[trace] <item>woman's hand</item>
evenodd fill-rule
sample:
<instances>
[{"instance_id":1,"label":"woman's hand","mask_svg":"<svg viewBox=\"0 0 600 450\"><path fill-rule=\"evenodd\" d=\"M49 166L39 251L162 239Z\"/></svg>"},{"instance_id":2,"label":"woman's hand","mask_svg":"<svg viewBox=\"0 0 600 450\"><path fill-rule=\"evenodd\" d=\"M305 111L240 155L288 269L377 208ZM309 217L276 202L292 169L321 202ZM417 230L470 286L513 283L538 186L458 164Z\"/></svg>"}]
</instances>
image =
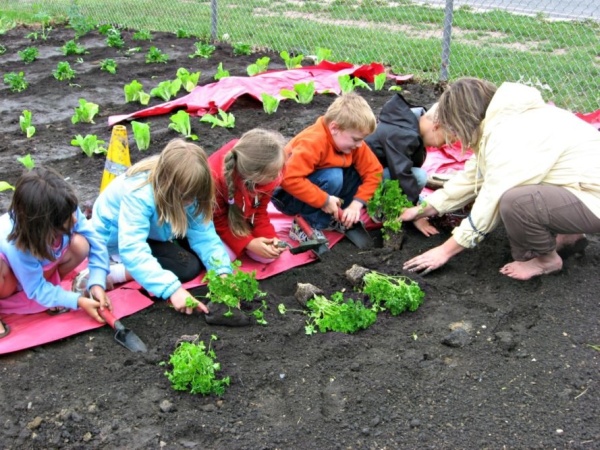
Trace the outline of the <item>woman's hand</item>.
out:
<instances>
[{"instance_id":1,"label":"woman's hand","mask_svg":"<svg viewBox=\"0 0 600 450\"><path fill-rule=\"evenodd\" d=\"M208 314L208 310L206 306L201 302L196 299L186 290L182 287L180 287L171 295L170 300L175 310L179 312L184 313L189 315L193 313L194 309L198 309L205 314ZM198 305L194 308L185 305L188 298L198 302Z\"/></svg>"},{"instance_id":2,"label":"woman's hand","mask_svg":"<svg viewBox=\"0 0 600 450\"><path fill-rule=\"evenodd\" d=\"M246 247L246 249L259 256L263 258L271 259L275 259L279 257L283 251L285 251L286 247L278 247L277 245L278 239L274 238L269 238L259 237L253 239Z\"/></svg>"},{"instance_id":3,"label":"woman's hand","mask_svg":"<svg viewBox=\"0 0 600 450\"><path fill-rule=\"evenodd\" d=\"M412 272L420 272L421 275L425 275L442 266L455 255L465 249L455 241L453 237L451 237L443 244L415 257L404 263L403 269Z\"/></svg>"}]
</instances>

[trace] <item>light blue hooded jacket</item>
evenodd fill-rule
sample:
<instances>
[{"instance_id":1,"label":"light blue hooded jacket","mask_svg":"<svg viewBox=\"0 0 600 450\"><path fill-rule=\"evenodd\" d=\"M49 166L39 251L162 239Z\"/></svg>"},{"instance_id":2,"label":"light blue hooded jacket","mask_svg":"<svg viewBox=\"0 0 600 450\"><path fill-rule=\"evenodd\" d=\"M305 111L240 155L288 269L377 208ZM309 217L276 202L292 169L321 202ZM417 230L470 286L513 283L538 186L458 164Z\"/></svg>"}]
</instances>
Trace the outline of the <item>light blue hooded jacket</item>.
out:
<instances>
[{"instance_id":1,"label":"light blue hooded jacket","mask_svg":"<svg viewBox=\"0 0 600 450\"><path fill-rule=\"evenodd\" d=\"M92 219L94 226L105 240L110 255L119 254L127 270L137 282L149 292L158 297L167 299L182 285L175 274L163 268L152 254L147 239L165 242L175 239L170 224L166 223L160 225L151 184L147 183L148 171L131 176L121 175L113 180L97 199L94 205ZM188 224L186 237L192 249L198 256L207 270L215 270L217 274L231 273L230 259L223 243L217 234L212 221L205 222L203 215L193 216L194 208L193 204L186 208Z\"/></svg>"}]
</instances>

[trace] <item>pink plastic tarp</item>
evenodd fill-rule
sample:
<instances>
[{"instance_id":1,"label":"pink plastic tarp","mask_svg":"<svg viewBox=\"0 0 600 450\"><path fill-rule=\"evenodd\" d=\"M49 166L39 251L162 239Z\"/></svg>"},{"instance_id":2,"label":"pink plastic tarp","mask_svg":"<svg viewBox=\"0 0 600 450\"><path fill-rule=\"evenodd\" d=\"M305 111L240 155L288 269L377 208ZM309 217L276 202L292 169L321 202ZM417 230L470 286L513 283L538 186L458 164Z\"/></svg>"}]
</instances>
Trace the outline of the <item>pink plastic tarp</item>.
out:
<instances>
[{"instance_id":1,"label":"pink plastic tarp","mask_svg":"<svg viewBox=\"0 0 600 450\"><path fill-rule=\"evenodd\" d=\"M363 79L368 82L373 82L375 76L385 71L383 65L376 63L358 66L343 62L332 63L324 61L317 65L287 70L265 72L252 77L227 77L213 83L197 87L189 94L183 97L130 114L110 116L108 120L108 126L127 120L165 114L177 109L183 109L191 115L201 116L207 113L214 114L220 109L226 111L238 97L247 94L262 102L260 94L265 93L279 99L283 98L280 94L281 89L293 89L294 84L315 82L315 93L329 92L338 94L341 92L338 77L347 74ZM405 76L396 81L405 81L411 76Z\"/></svg>"}]
</instances>

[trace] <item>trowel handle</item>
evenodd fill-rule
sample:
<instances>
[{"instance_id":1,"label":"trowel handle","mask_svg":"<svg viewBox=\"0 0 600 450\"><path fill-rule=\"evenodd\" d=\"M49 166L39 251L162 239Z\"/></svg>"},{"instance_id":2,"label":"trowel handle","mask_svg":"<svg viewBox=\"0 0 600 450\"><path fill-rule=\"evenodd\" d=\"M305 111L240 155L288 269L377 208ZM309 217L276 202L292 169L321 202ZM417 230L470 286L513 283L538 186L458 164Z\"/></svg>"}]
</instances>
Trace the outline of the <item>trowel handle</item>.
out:
<instances>
[{"instance_id":1,"label":"trowel handle","mask_svg":"<svg viewBox=\"0 0 600 450\"><path fill-rule=\"evenodd\" d=\"M302 216L298 214L295 217L296 222L309 238L309 239L313 239L314 232L312 228L308 223Z\"/></svg>"},{"instance_id":2,"label":"trowel handle","mask_svg":"<svg viewBox=\"0 0 600 450\"><path fill-rule=\"evenodd\" d=\"M119 322L108 308L104 308L103 310L98 310L99 314L113 329L117 329L122 327Z\"/></svg>"}]
</instances>

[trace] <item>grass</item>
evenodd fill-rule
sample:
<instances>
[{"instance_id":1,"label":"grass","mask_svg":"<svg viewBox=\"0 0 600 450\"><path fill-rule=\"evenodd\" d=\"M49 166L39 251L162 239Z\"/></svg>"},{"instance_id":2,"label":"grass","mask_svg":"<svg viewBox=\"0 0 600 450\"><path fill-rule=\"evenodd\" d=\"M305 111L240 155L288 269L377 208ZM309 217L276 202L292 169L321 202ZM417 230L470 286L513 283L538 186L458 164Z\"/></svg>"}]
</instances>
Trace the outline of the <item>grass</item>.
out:
<instances>
[{"instance_id":1,"label":"grass","mask_svg":"<svg viewBox=\"0 0 600 450\"><path fill-rule=\"evenodd\" d=\"M290 0L218 0L218 40L227 33L233 42L251 43L255 49L268 49L313 55L317 47L330 48L333 60L345 60L357 63L381 62L393 68L396 73L412 73L419 81L439 81L444 13L442 9L416 5L407 0L392 2L377 0L343 0L294 2ZM521 16L498 10L480 13L465 7L454 10L453 30L449 69L450 81L462 76L472 76L486 78L494 82L529 80L550 85L552 92L545 91L545 98L565 108L576 111L594 111L600 106L600 24L590 20L575 22L547 20L541 13L534 17ZM40 1L6 0L0 12L0 30L14 22L39 22L40 13L50 15L57 21L65 21L69 17L85 17L97 24L110 23L138 30L169 31L184 29L205 40L211 37L211 1L177 2L165 10L163 0L78 0L48 0Z\"/></svg>"}]
</instances>

